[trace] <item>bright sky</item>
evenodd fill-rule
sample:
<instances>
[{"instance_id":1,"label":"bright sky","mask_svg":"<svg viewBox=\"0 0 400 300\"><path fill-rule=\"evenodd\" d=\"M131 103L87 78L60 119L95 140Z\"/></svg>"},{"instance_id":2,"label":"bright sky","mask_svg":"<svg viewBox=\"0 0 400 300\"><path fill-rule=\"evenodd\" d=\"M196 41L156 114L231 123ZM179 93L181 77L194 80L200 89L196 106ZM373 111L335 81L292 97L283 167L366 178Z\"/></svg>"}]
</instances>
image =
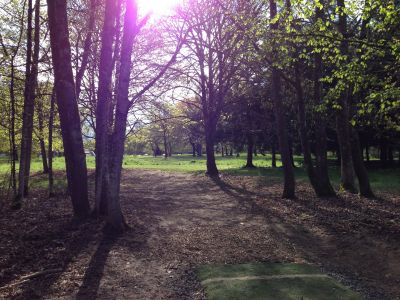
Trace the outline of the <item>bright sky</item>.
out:
<instances>
[{"instance_id":1,"label":"bright sky","mask_svg":"<svg viewBox=\"0 0 400 300\"><path fill-rule=\"evenodd\" d=\"M166 15L170 13L173 8L179 4L182 0L138 0L139 9L141 15L145 15L149 12L153 12L153 18L158 18L164 15Z\"/></svg>"}]
</instances>

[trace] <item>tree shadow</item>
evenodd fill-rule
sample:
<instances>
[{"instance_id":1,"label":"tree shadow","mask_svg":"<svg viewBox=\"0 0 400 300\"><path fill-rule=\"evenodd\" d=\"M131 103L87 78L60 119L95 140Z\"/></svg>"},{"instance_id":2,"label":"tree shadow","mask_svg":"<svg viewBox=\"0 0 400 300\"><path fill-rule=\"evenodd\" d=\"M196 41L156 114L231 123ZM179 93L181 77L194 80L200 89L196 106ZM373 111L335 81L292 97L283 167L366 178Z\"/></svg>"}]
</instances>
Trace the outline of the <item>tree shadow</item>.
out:
<instances>
[{"instance_id":1,"label":"tree shadow","mask_svg":"<svg viewBox=\"0 0 400 300\"><path fill-rule=\"evenodd\" d=\"M33 264L32 266L28 265L28 268L37 268L37 263L33 259L34 256L43 255L49 256L48 260L39 262L39 266L45 270L55 268L60 269L60 272L48 275L29 281L20 285L21 292L17 298L26 299L40 298L47 294L49 290L60 277L66 272L69 265L77 256L88 248L90 243L96 239L96 235L99 226L92 220L81 222L74 220L61 224L57 224L57 230L49 232L41 232L41 235L33 238L39 241L38 246L34 253L30 253L25 257L25 261ZM65 251L58 251L59 247L64 247ZM24 247L27 246L23 244L20 246Z\"/></svg>"},{"instance_id":2,"label":"tree shadow","mask_svg":"<svg viewBox=\"0 0 400 300\"><path fill-rule=\"evenodd\" d=\"M310 262L323 266L325 271L332 274L340 274L339 279L349 283L358 290L370 293L376 299L391 299L381 287L383 282L379 274L386 274L392 269L391 265L394 261L389 261L386 256L379 255L381 249L391 249L398 239L394 231L396 227L390 222L382 222L381 217L388 220L400 218L399 212L393 209L393 205L385 206L383 202L370 206L375 200L353 198L339 195L333 198L317 198L313 195L307 195L312 191L300 192L298 198L290 200L280 198L277 192L256 192L241 188L217 178L213 178L213 182L224 192L238 201L239 206L247 208L250 212L249 217L261 216L266 219L269 233L284 244L287 249L292 249L293 254ZM386 278L385 285L389 286L395 279L394 275L390 278ZM305 221L300 220L304 216L310 219ZM392 238L385 240L386 235ZM363 276L369 280L362 280Z\"/></svg>"},{"instance_id":3,"label":"tree shadow","mask_svg":"<svg viewBox=\"0 0 400 300\"><path fill-rule=\"evenodd\" d=\"M82 283L76 296L76 299L95 299L100 285L101 278L102 278L107 259L109 255L110 251L118 238L114 236L104 235L98 246L96 251L93 255L86 270Z\"/></svg>"}]
</instances>

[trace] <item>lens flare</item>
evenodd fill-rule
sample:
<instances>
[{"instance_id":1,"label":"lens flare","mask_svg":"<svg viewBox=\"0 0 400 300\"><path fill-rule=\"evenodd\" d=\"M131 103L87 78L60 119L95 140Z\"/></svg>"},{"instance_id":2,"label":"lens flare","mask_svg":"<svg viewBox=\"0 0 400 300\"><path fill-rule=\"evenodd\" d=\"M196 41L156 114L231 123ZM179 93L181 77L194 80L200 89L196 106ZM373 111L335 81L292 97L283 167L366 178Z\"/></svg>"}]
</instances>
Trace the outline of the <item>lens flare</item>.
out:
<instances>
[{"instance_id":1,"label":"lens flare","mask_svg":"<svg viewBox=\"0 0 400 300\"><path fill-rule=\"evenodd\" d=\"M138 0L138 6L141 14L146 15L144 14L152 13L152 17L154 18L158 18L162 16L170 14L172 12L173 8L177 6L182 0Z\"/></svg>"}]
</instances>

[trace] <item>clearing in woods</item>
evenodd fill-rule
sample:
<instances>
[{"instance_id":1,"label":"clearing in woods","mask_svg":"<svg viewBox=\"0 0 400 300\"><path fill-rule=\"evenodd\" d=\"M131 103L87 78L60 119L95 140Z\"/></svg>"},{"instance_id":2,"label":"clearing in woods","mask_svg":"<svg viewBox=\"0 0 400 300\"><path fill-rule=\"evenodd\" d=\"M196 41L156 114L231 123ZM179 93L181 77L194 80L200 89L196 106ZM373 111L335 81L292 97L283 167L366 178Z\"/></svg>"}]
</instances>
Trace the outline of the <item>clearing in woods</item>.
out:
<instances>
[{"instance_id":1,"label":"clearing in woods","mask_svg":"<svg viewBox=\"0 0 400 300\"><path fill-rule=\"evenodd\" d=\"M281 200L281 183L267 178L223 175L220 180L213 180L203 175L134 170L124 170L121 190L121 202L126 218L132 229L123 236L111 237L102 233L100 224L95 220L81 224L71 222L70 202L64 194L48 200L45 190L34 190L22 210L12 214L6 211L0 213L0 298L36 298L75 297L79 299L91 299L95 297L102 299L204 299L204 291L195 271L199 266L211 264L238 264L252 262L283 262L311 264L361 293L367 299L400 299L399 283L400 273L399 227L400 215L398 194L380 193L381 200L368 200L355 195L343 194L337 199L317 199L306 182L299 184L297 200Z\"/></svg>"}]
</instances>

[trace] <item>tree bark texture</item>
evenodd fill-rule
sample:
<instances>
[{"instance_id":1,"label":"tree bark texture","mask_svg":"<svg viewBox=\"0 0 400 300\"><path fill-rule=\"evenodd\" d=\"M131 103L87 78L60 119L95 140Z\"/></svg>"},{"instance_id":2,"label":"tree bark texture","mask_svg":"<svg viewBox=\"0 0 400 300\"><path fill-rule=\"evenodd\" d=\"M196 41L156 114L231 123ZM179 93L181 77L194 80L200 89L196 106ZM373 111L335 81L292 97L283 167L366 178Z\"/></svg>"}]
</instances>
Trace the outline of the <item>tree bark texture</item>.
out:
<instances>
[{"instance_id":1,"label":"tree bark texture","mask_svg":"<svg viewBox=\"0 0 400 300\"><path fill-rule=\"evenodd\" d=\"M76 75L76 84L75 82L76 90L76 96L78 100L80 96L82 81L89 61L89 57L91 52L92 40L93 33L94 29L97 4L97 0L90 0L90 11L88 23L87 28L87 34L85 39L83 48L82 59L80 67Z\"/></svg>"},{"instance_id":2,"label":"tree bark texture","mask_svg":"<svg viewBox=\"0 0 400 300\"><path fill-rule=\"evenodd\" d=\"M357 131L353 127L352 132L352 154L355 172L358 178L360 194L365 197L372 198L374 197L373 191L372 191L369 180L368 173L364 164L362 156L362 149L360 144L359 135Z\"/></svg>"},{"instance_id":3,"label":"tree bark texture","mask_svg":"<svg viewBox=\"0 0 400 300\"><path fill-rule=\"evenodd\" d=\"M50 106L48 135L48 169L49 191L49 197L53 197L54 195L54 189L53 168L53 127L54 121L55 99L55 90L53 89Z\"/></svg>"},{"instance_id":4,"label":"tree bark texture","mask_svg":"<svg viewBox=\"0 0 400 300\"><path fill-rule=\"evenodd\" d=\"M48 165L46 149L45 143L44 132L44 125L43 106L42 99L38 102L36 106L37 107L38 127L39 132L38 137L40 146L41 156L43 168L43 174L47 174L49 170Z\"/></svg>"},{"instance_id":5,"label":"tree bark texture","mask_svg":"<svg viewBox=\"0 0 400 300\"><path fill-rule=\"evenodd\" d=\"M72 69L67 14L67 5L66 0L47 0L51 47L55 81L56 96L64 148L68 185L68 189L73 205L74 215L79 218L89 217L90 209L88 198L87 175L87 169L80 124L80 118L79 114Z\"/></svg>"},{"instance_id":6,"label":"tree bark texture","mask_svg":"<svg viewBox=\"0 0 400 300\"><path fill-rule=\"evenodd\" d=\"M216 124L211 120L207 120L205 123L205 129L206 151L207 160L206 164L207 168L206 174L211 177L218 176L219 172L217 168L215 157L214 144L215 146L215 138Z\"/></svg>"},{"instance_id":7,"label":"tree bark texture","mask_svg":"<svg viewBox=\"0 0 400 300\"><path fill-rule=\"evenodd\" d=\"M354 193L356 190L355 185L354 170L351 145L350 126L349 101L349 90L347 86L339 97L338 102L340 108L337 112L336 119L336 124L337 134L341 155L341 185L344 190ZM344 0L337 0L337 5L339 9L338 24L338 29L343 37L343 41L341 42L340 49L342 55L348 55L348 42L346 41L347 35L347 17L345 13L345 7Z\"/></svg>"},{"instance_id":8,"label":"tree bark texture","mask_svg":"<svg viewBox=\"0 0 400 300\"><path fill-rule=\"evenodd\" d=\"M116 5L114 0L106 0L104 22L102 32L102 39L99 70L99 81L97 98L96 115L96 162L95 195L95 206L94 211L96 215L105 215L107 211L105 199L102 195L103 186L107 186L107 180L108 172L106 172L107 164L107 148L109 129L110 110L112 93L111 92L112 85L113 57L113 44L115 33Z\"/></svg>"},{"instance_id":9,"label":"tree bark texture","mask_svg":"<svg viewBox=\"0 0 400 300\"><path fill-rule=\"evenodd\" d=\"M295 181L293 167L291 162L291 158L289 146L288 136L286 126L285 117L283 109L283 99L281 89L281 80L279 72L277 69L273 68L272 71L272 93L271 95L274 108L277 129L277 133L283 168L284 174L284 188L282 196L284 198L295 198ZM270 0L270 18L273 19L276 17L277 11L277 6L275 0ZM276 22L273 24L271 24L271 29L276 31L278 28L278 23Z\"/></svg>"},{"instance_id":10,"label":"tree bark texture","mask_svg":"<svg viewBox=\"0 0 400 300\"><path fill-rule=\"evenodd\" d=\"M248 168L255 168L255 167L253 163L253 151L254 144L253 135L252 137L251 133L247 133L247 159L245 167Z\"/></svg>"},{"instance_id":11,"label":"tree bark texture","mask_svg":"<svg viewBox=\"0 0 400 300\"><path fill-rule=\"evenodd\" d=\"M138 30L137 23L137 6L136 1L127 1L124 21L120 60L121 61L118 80L115 117L115 122L110 152L109 177L109 187L107 197L108 201L107 212L107 227L116 232L124 232L127 226L121 210L119 198L121 176L124 148L127 117L131 103L128 98L130 75L132 64L131 57L134 40Z\"/></svg>"},{"instance_id":12,"label":"tree bark texture","mask_svg":"<svg viewBox=\"0 0 400 300\"><path fill-rule=\"evenodd\" d=\"M26 54L25 77L24 99L22 127L21 149L20 154L18 182L18 189L16 197L14 199L13 208L20 208L22 204L22 200L27 194L29 181L30 153L31 149L33 125L34 103L34 83L32 79L32 72L31 68L32 62L32 34L33 30L32 25L33 7L32 0L28 0L27 29L27 47Z\"/></svg>"}]
</instances>

